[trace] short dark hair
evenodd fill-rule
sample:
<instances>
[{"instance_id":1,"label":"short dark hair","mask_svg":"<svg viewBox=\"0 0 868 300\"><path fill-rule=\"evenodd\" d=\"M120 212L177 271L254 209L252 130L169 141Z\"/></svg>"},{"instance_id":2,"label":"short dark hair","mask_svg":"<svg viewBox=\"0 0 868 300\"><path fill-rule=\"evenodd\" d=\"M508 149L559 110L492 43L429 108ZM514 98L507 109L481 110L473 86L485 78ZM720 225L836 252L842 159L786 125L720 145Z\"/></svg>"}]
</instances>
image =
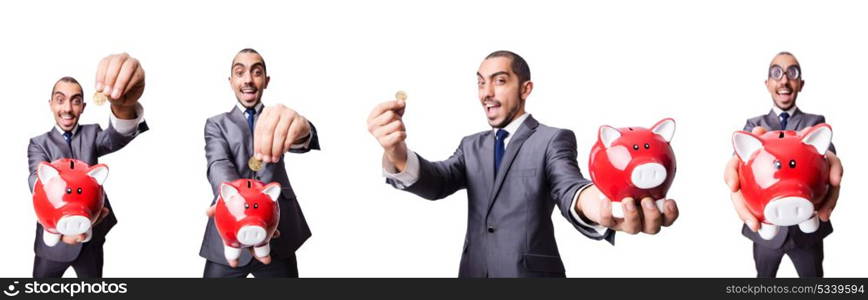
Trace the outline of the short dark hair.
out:
<instances>
[{"instance_id":1,"label":"short dark hair","mask_svg":"<svg viewBox=\"0 0 868 300\"><path fill-rule=\"evenodd\" d=\"M54 93L56 92L56 87L58 83L62 82L71 83L79 86L80 90L81 89L81 85L80 84L74 77L69 76L65 76L63 77L62 77L56 81L52 88L51 94L51 98L50 99L54 97Z\"/></svg>"},{"instance_id":2,"label":"short dark hair","mask_svg":"<svg viewBox=\"0 0 868 300\"><path fill-rule=\"evenodd\" d=\"M499 57L506 57L511 59L511 66L512 72L518 76L519 82L520 84L525 82L531 80L531 73L528 65L526 61L519 55L513 52L506 50L500 50L492 52L484 59L489 59Z\"/></svg>"},{"instance_id":3,"label":"short dark hair","mask_svg":"<svg viewBox=\"0 0 868 300\"><path fill-rule=\"evenodd\" d=\"M263 72L264 70L266 74L267 72L267 70L266 65L264 59L260 53L254 49L252 48L245 48L238 51L238 53L236 55L244 53L251 53L259 55L262 60L262 62ZM233 61L233 67L235 62L234 63L234 58Z\"/></svg>"}]
</instances>

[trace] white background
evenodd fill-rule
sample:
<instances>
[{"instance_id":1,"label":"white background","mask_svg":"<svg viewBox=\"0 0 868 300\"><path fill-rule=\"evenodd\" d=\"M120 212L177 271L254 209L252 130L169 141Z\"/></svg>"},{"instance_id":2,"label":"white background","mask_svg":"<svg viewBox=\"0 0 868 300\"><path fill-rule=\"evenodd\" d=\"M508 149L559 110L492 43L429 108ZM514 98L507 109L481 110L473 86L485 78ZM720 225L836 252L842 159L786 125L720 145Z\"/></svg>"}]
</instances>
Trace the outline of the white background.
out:
<instances>
[{"instance_id":1,"label":"white background","mask_svg":"<svg viewBox=\"0 0 868 300\"><path fill-rule=\"evenodd\" d=\"M297 252L302 277L456 277L466 222L466 195L463 191L435 203L388 187L380 175L381 148L366 130L365 119L375 104L390 99L398 88L410 94L405 118L410 147L429 159L446 159L465 136L488 128L477 97L475 71L486 54L504 48L521 54L530 63L535 87L526 109L545 125L572 129L577 134L580 166L585 170L598 125L649 126L663 117L674 117L678 124L673 145L680 165L670 196L678 201L682 218L656 236L618 234L616 247L584 238L556 213L553 217L560 249L569 276L580 277L754 277L751 242L740 235L741 224L732 207L722 176L723 166L731 154L730 135L742 127L746 118L767 113L773 104L763 84L769 60L780 50L792 51L801 60L806 84L797 104L806 112L824 114L834 129L834 140L846 169L839 203L833 215L835 232L825 240L825 272L829 277L866 276L865 201L859 199L859 186L867 180L864 125L859 119L864 110L868 19L864 2L738 1L656 1L572 3L537 1L461 1L449 2L313 1L305 3L242 1L134 1L3 1L0 8L0 48L3 68L0 77L5 105L0 124L0 162L4 196L0 213L0 276L31 276L35 217L27 182L26 146L29 138L47 132L54 123L47 103L53 82L65 74L79 78L89 101L98 59L124 50L142 61L148 82L142 101L151 130L120 151L100 159L112 168L106 186L119 221L105 244L105 277L199 277L205 261L198 254L211 195L205 172L203 128L206 118L231 109L236 102L227 80L233 54L242 47L255 47L265 57L272 80L263 102L286 104L312 120L319 130L322 151L287 156L287 170L314 236ZM108 107L89 104L81 122L108 124ZM797 276L790 262L785 257L779 276Z\"/></svg>"}]
</instances>

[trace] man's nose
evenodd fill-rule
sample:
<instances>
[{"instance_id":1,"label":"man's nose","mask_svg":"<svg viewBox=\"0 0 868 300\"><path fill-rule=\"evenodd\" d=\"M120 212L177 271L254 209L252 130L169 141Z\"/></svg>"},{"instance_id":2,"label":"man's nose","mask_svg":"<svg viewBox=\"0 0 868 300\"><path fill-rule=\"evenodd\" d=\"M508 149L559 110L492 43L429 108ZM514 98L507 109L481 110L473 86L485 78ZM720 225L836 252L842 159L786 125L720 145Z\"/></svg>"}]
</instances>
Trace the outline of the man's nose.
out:
<instances>
[{"instance_id":1,"label":"man's nose","mask_svg":"<svg viewBox=\"0 0 868 300\"><path fill-rule=\"evenodd\" d=\"M490 84L485 84L481 91L483 98L493 98L494 96L494 86Z\"/></svg>"}]
</instances>

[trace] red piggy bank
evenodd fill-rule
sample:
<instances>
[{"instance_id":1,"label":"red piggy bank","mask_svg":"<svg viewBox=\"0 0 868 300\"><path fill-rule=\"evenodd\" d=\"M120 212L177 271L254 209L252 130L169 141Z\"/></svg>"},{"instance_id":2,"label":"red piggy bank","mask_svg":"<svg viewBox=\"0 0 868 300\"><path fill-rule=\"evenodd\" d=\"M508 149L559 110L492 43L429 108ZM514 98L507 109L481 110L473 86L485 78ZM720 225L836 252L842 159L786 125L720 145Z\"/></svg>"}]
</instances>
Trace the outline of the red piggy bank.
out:
<instances>
[{"instance_id":1,"label":"red piggy bank","mask_svg":"<svg viewBox=\"0 0 868 300\"><path fill-rule=\"evenodd\" d=\"M591 150L589 165L591 180L604 196L612 201L612 213L614 217L623 218L623 212L620 201L628 196L637 200L647 197L653 198L659 210L663 211L663 202L674 178L676 167L676 161L670 142L675 132L675 123L673 119L667 118L658 122L650 129L638 127L615 128L607 125L601 126L598 133L598 140Z\"/></svg>"},{"instance_id":2,"label":"red piggy bank","mask_svg":"<svg viewBox=\"0 0 868 300\"><path fill-rule=\"evenodd\" d=\"M802 135L792 130L782 131L771 131L759 136L743 131L734 132L732 140L735 151L740 160L739 167L739 177L741 192L749 209L762 223L758 233L763 238L769 240L777 234L779 226L799 225L800 230L806 233L812 233L818 229L819 224L814 207L822 203L828 190L829 166L824 156L831 143L832 131L828 124L817 124Z\"/></svg>"},{"instance_id":3,"label":"red piggy bank","mask_svg":"<svg viewBox=\"0 0 868 300\"><path fill-rule=\"evenodd\" d=\"M277 200L281 192L281 186L277 183L272 183L265 185L260 181L249 179L239 179L230 183L221 184L214 217L216 226L224 242L224 253L227 260L239 259L241 248L254 247L254 252L257 257L264 257L270 254L270 240L276 231L280 216L279 207Z\"/></svg>"},{"instance_id":4,"label":"red piggy bank","mask_svg":"<svg viewBox=\"0 0 868 300\"><path fill-rule=\"evenodd\" d=\"M33 192L33 203L38 221L43 227L43 240L46 245L51 247L58 243L62 235L75 235L86 234L84 242L89 241L92 235L92 224L99 216L105 202L105 196L102 186L108 175L107 165L99 164L92 167L84 162L74 159L62 158L51 163L41 162L37 168L37 179Z\"/></svg>"}]
</instances>

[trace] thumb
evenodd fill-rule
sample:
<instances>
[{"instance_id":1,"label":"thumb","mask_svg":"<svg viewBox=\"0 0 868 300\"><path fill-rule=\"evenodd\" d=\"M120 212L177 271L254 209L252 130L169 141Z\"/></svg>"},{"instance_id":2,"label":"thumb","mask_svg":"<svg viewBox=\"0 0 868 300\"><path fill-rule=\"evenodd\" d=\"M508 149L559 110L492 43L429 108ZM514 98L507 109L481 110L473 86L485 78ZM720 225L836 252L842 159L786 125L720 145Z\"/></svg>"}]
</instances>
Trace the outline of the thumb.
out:
<instances>
[{"instance_id":1,"label":"thumb","mask_svg":"<svg viewBox=\"0 0 868 300\"><path fill-rule=\"evenodd\" d=\"M216 207L216 205L211 205L206 211L206 216L211 217L213 217L215 213Z\"/></svg>"}]
</instances>

